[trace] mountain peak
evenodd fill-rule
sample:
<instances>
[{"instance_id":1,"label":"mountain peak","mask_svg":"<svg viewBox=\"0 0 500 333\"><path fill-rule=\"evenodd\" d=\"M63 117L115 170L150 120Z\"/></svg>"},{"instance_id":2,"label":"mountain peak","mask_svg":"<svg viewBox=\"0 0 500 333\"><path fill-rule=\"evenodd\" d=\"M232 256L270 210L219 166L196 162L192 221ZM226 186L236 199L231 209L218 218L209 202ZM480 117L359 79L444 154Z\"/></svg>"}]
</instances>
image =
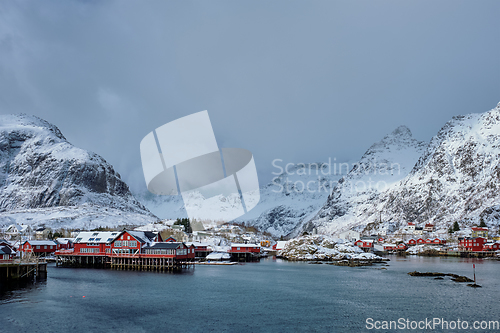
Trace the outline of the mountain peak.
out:
<instances>
[{"instance_id":1,"label":"mountain peak","mask_svg":"<svg viewBox=\"0 0 500 333\"><path fill-rule=\"evenodd\" d=\"M397 136L412 137L412 133L410 129L406 126L405 125L401 125L395 129L391 134L393 136Z\"/></svg>"},{"instance_id":2,"label":"mountain peak","mask_svg":"<svg viewBox=\"0 0 500 333\"><path fill-rule=\"evenodd\" d=\"M29 115L22 113L18 114L10 114L0 115L0 130L5 130L9 131L16 130L24 130L32 132L37 132L48 131L60 139L65 140L66 139L57 126L54 125L43 119L33 115Z\"/></svg>"}]
</instances>

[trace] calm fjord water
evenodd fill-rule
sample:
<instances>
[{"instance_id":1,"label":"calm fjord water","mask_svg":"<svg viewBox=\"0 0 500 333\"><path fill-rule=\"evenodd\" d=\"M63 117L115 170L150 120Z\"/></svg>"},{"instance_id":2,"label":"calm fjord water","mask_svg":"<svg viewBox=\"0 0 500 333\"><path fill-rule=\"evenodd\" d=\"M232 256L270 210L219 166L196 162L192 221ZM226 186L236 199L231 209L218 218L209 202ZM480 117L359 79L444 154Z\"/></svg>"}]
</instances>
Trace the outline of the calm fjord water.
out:
<instances>
[{"instance_id":1,"label":"calm fjord water","mask_svg":"<svg viewBox=\"0 0 500 333\"><path fill-rule=\"evenodd\" d=\"M500 261L452 258L392 257L386 270L381 270L381 266L355 268L308 264L269 259L237 266L200 266L181 274L105 270L99 269L77 269L49 267L47 280L19 289L0 292L0 332L161 332L165 331L182 332L366 332L366 319L383 320L397 320L401 318L416 320L438 317L447 320L500 320L500 289L498 285L500 273ZM478 282L483 288L474 289L445 278L441 280L425 277L412 277L406 274L412 270L454 273L472 277L472 263L476 263Z\"/></svg>"}]
</instances>

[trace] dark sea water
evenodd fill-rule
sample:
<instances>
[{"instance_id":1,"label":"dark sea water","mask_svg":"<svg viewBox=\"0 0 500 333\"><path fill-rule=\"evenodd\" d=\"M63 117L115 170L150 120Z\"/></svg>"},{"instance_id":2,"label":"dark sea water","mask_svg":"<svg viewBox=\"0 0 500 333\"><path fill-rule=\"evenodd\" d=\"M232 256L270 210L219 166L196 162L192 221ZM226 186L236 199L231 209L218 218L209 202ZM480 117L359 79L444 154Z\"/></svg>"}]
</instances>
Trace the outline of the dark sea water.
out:
<instances>
[{"instance_id":1,"label":"dark sea water","mask_svg":"<svg viewBox=\"0 0 500 333\"><path fill-rule=\"evenodd\" d=\"M12 289L3 288L0 292L0 332L312 332L367 332L366 319L396 321L400 318L416 321L439 318L450 321L465 320L471 325L474 320L500 320L500 261L452 258L392 257L386 270L381 270L381 266L353 268L290 262L270 259L233 266L199 266L180 274L89 269L77 269L49 267L47 280ZM476 263L477 282L484 288L473 289L462 283L456 283L447 278L438 281L431 277L412 277L406 274L412 270L454 273L472 277L472 263ZM474 331L454 329L449 331ZM434 331L443 331L440 326ZM406 330L417 332L426 330Z\"/></svg>"}]
</instances>

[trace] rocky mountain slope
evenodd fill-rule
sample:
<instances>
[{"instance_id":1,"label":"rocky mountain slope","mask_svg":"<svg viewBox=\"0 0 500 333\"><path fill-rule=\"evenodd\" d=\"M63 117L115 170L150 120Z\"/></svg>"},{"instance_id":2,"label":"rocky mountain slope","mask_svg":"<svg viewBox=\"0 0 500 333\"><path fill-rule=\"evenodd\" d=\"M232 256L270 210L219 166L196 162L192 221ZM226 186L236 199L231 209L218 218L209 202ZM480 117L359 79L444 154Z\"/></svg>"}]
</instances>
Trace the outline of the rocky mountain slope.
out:
<instances>
[{"instance_id":1,"label":"rocky mountain slope","mask_svg":"<svg viewBox=\"0 0 500 333\"><path fill-rule=\"evenodd\" d=\"M337 183L338 179L342 176L339 169L335 170L335 162L326 163L296 164L284 171L271 182L261 188L261 196L259 204L251 211L236 220L255 227L262 231L268 232L275 237L290 235L295 237L295 231L317 213L326 200L332 189Z\"/></svg>"},{"instance_id":2,"label":"rocky mountain slope","mask_svg":"<svg viewBox=\"0 0 500 333\"><path fill-rule=\"evenodd\" d=\"M335 189L325 205L316 216L307 223L305 230L316 228L325 233L334 234L340 231L353 228L361 230L367 227L369 233L379 232L385 230L393 231L402 228L407 222L434 223L443 233L453 222L458 221L463 227L479 223L481 219L496 230L500 215L500 105L486 113L457 116L445 124L418 159L409 173L397 182L390 184L385 191L369 192L365 195L355 194L343 195L342 190L347 180L357 178L350 173ZM406 166L411 165L412 158L399 158ZM411 148L415 154L425 146L419 144ZM401 156L394 151L393 158Z\"/></svg>"},{"instance_id":3,"label":"rocky mountain slope","mask_svg":"<svg viewBox=\"0 0 500 333\"><path fill-rule=\"evenodd\" d=\"M303 229L309 232L316 228L319 233L334 234L338 231L350 229L356 226L358 222L357 217L363 219L366 211L371 209L373 200L383 193L397 186L398 182L407 175L426 148L427 144L413 138L410 130L405 126L400 126L391 133L387 135L380 141L372 145L352 168L348 174L340 180L325 204L311 221Z\"/></svg>"},{"instance_id":4,"label":"rocky mountain slope","mask_svg":"<svg viewBox=\"0 0 500 333\"><path fill-rule=\"evenodd\" d=\"M7 225L13 223L27 223L57 227L87 227L126 224L144 224L158 219L136 200L131 194L127 185L120 179L120 175L101 157L95 154L75 147L68 142L57 127L37 117L24 115L0 115L0 225Z\"/></svg>"}]
</instances>

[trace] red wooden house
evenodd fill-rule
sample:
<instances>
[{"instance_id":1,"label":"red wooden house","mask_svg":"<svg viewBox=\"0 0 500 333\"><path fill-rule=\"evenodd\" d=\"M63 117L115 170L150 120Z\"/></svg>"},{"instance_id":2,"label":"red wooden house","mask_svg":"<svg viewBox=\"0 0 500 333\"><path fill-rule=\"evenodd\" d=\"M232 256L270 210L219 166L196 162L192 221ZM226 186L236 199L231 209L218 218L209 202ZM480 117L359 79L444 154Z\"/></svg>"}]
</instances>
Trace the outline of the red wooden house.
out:
<instances>
[{"instance_id":1,"label":"red wooden house","mask_svg":"<svg viewBox=\"0 0 500 333\"><path fill-rule=\"evenodd\" d=\"M170 236L171 237L169 237L164 241L167 242L176 242L174 243L178 242L176 239Z\"/></svg>"},{"instance_id":2,"label":"red wooden house","mask_svg":"<svg viewBox=\"0 0 500 333\"><path fill-rule=\"evenodd\" d=\"M393 251L397 250L398 246L395 244L385 244L383 245L384 251Z\"/></svg>"},{"instance_id":3,"label":"red wooden house","mask_svg":"<svg viewBox=\"0 0 500 333\"><path fill-rule=\"evenodd\" d=\"M426 244L426 243L425 239L421 238L419 238L416 240L416 244L418 245L422 244Z\"/></svg>"},{"instance_id":4,"label":"red wooden house","mask_svg":"<svg viewBox=\"0 0 500 333\"><path fill-rule=\"evenodd\" d=\"M366 252L371 250L374 246L374 241L372 240L368 240L364 239L366 240L359 240L354 243L354 244L362 249Z\"/></svg>"},{"instance_id":5,"label":"red wooden house","mask_svg":"<svg viewBox=\"0 0 500 333\"><path fill-rule=\"evenodd\" d=\"M194 246L195 256L198 258L204 258L211 252L213 252L208 248L208 244L206 243L193 242L191 243L185 243L186 245L191 246L191 245Z\"/></svg>"},{"instance_id":6,"label":"red wooden house","mask_svg":"<svg viewBox=\"0 0 500 333\"><path fill-rule=\"evenodd\" d=\"M231 245L231 250L228 252L233 253L260 253L260 245L252 244L242 244L234 243L232 244Z\"/></svg>"},{"instance_id":7,"label":"red wooden house","mask_svg":"<svg viewBox=\"0 0 500 333\"><path fill-rule=\"evenodd\" d=\"M141 231L127 231L125 230L118 234L111 242L111 252L112 256L119 255L138 255L142 252L141 249L152 244L155 238L155 234Z\"/></svg>"},{"instance_id":8,"label":"red wooden house","mask_svg":"<svg viewBox=\"0 0 500 333\"><path fill-rule=\"evenodd\" d=\"M408 249L408 246L406 244L402 243L401 243L397 246L397 250L402 251L404 251Z\"/></svg>"},{"instance_id":9,"label":"red wooden house","mask_svg":"<svg viewBox=\"0 0 500 333\"><path fill-rule=\"evenodd\" d=\"M153 243L144 247L140 256L144 258L152 257L156 258L160 258L164 257L176 261L193 261L195 257L195 246L177 242L163 242L159 243Z\"/></svg>"},{"instance_id":10,"label":"red wooden house","mask_svg":"<svg viewBox=\"0 0 500 333\"><path fill-rule=\"evenodd\" d=\"M417 241L415 239L411 239L406 243L410 246L412 246L417 245Z\"/></svg>"},{"instance_id":11,"label":"red wooden house","mask_svg":"<svg viewBox=\"0 0 500 333\"><path fill-rule=\"evenodd\" d=\"M35 254L36 255L43 256L48 255L55 252L57 250L57 246L56 242L47 240L28 240L23 243L20 248L20 252L26 253L30 252Z\"/></svg>"},{"instance_id":12,"label":"red wooden house","mask_svg":"<svg viewBox=\"0 0 500 333\"><path fill-rule=\"evenodd\" d=\"M408 249L408 247L403 243L399 244L384 244L384 250L387 251L404 251Z\"/></svg>"},{"instance_id":13,"label":"red wooden house","mask_svg":"<svg viewBox=\"0 0 500 333\"><path fill-rule=\"evenodd\" d=\"M58 250L62 249L66 250L74 248L73 247L73 239L67 238L58 238L54 241L57 243L57 248Z\"/></svg>"},{"instance_id":14,"label":"red wooden house","mask_svg":"<svg viewBox=\"0 0 500 333\"><path fill-rule=\"evenodd\" d=\"M500 250L500 243L496 242L493 242L489 243L485 243L483 247L483 251L495 251Z\"/></svg>"},{"instance_id":15,"label":"red wooden house","mask_svg":"<svg viewBox=\"0 0 500 333\"><path fill-rule=\"evenodd\" d=\"M114 238L118 236L119 232L80 232L75 239L74 244L74 248L73 252L75 255L92 256L105 256L110 253L111 246L111 242Z\"/></svg>"},{"instance_id":16,"label":"red wooden house","mask_svg":"<svg viewBox=\"0 0 500 333\"><path fill-rule=\"evenodd\" d=\"M487 239L482 237L476 237L472 238L470 237L466 237L462 239L461 239L459 243L459 251L476 252L483 251L483 247L484 245L487 241Z\"/></svg>"},{"instance_id":17,"label":"red wooden house","mask_svg":"<svg viewBox=\"0 0 500 333\"><path fill-rule=\"evenodd\" d=\"M248 244L232 243L231 248L228 252L231 254L232 260L239 261L253 261L259 259L260 251L260 245L252 244Z\"/></svg>"},{"instance_id":18,"label":"red wooden house","mask_svg":"<svg viewBox=\"0 0 500 333\"><path fill-rule=\"evenodd\" d=\"M438 245L442 245L446 244L447 241L444 239L439 238L435 238L433 239L428 239L430 244ZM427 239L426 242L427 244Z\"/></svg>"},{"instance_id":19,"label":"red wooden house","mask_svg":"<svg viewBox=\"0 0 500 333\"><path fill-rule=\"evenodd\" d=\"M432 232L434 229L434 225L430 223L429 223L425 224L425 225L423 229L423 231L428 232Z\"/></svg>"}]
</instances>

